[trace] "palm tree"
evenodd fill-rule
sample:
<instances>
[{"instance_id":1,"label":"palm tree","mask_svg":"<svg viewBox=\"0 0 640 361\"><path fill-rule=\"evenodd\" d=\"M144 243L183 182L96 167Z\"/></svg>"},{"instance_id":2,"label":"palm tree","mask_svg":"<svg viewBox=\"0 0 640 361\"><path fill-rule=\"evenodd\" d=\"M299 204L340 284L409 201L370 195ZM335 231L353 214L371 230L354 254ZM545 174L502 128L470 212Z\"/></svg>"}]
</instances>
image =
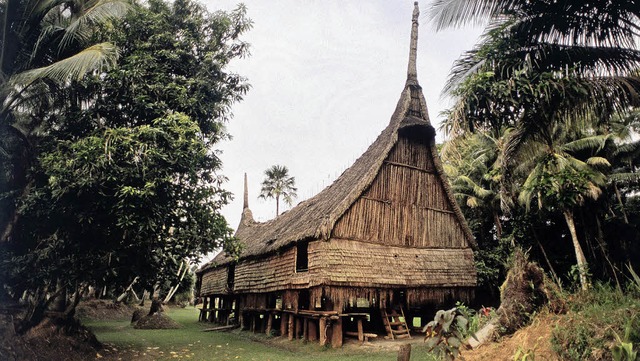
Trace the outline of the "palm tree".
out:
<instances>
[{"instance_id":1,"label":"palm tree","mask_svg":"<svg viewBox=\"0 0 640 361\"><path fill-rule=\"evenodd\" d=\"M625 111L629 105L637 101L640 95L640 79L636 70L640 65L640 52L636 47L634 37L639 28L640 10L633 3L602 0L586 3L582 1L476 0L439 0L434 3L431 16L438 28L457 26L484 18L488 26L479 44L473 50L466 52L454 65L444 92L454 97L455 104L445 125L449 134L459 134L477 129L486 130L513 127L513 131L506 145L503 157L504 179L511 179L509 172L514 168L518 150L528 142L548 139L547 131L557 125L589 127L609 117L612 113Z\"/></svg>"},{"instance_id":2,"label":"palm tree","mask_svg":"<svg viewBox=\"0 0 640 361\"><path fill-rule=\"evenodd\" d=\"M0 162L4 170L0 182L0 193L10 192L0 205L7 212L0 219L3 228L0 234L0 242L7 240L10 235L17 216L14 201L29 191L27 171L33 144L33 132L42 122L45 114L51 112L51 105L54 101L52 96L56 91L67 88L70 84L92 71L114 64L117 57L117 48L109 42L91 43L92 34L100 25L122 16L131 8L126 0L5 0L0 3Z\"/></svg>"},{"instance_id":3,"label":"palm tree","mask_svg":"<svg viewBox=\"0 0 640 361\"><path fill-rule=\"evenodd\" d=\"M261 193L259 197L263 199L272 198L276 199L276 216L279 215L279 201L281 197L288 205L292 204L293 199L297 197L295 183L295 177L289 176L287 166L274 165L265 171L265 175L266 177L262 183Z\"/></svg>"},{"instance_id":4,"label":"palm tree","mask_svg":"<svg viewBox=\"0 0 640 361\"><path fill-rule=\"evenodd\" d=\"M483 132L478 132L457 137L450 140L444 144L441 153L447 173L451 180L456 198L464 201L469 208L478 208L490 213L493 220L496 239L502 239L503 228L501 218L501 212L502 194L499 186L502 175L500 164L500 158L504 139L509 133L509 128L503 132L496 131L497 136Z\"/></svg>"},{"instance_id":5,"label":"palm tree","mask_svg":"<svg viewBox=\"0 0 640 361\"><path fill-rule=\"evenodd\" d=\"M579 137L575 139L573 134L568 134L560 126L551 131L553 139L545 144L540 144L539 155L528 162L522 163L522 167L530 170L523 184L518 199L529 211L532 201L536 200L539 209L545 208L561 211L569 229L575 253L581 286L585 291L588 287L587 268L586 259L578 238L575 224L574 213L575 209L582 206L587 198L596 199L600 196L606 183L606 175L600 170L610 166L609 160L599 156L592 156L585 160L579 159L575 154L588 150L603 148L609 137L601 135Z\"/></svg>"}]
</instances>

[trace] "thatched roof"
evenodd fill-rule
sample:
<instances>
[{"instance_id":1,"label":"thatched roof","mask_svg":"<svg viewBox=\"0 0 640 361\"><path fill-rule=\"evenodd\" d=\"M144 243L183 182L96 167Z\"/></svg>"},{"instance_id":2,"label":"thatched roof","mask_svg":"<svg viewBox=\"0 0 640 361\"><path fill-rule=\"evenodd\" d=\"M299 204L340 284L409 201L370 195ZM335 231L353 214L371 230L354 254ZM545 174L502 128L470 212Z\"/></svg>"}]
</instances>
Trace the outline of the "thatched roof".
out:
<instances>
[{"instance_id":1,"label":"thatched roof","mask_svg":"<svg viewBox=\"0 0 640 361\"><path fill-rule=\"evenodd\" d=\"M245 207L235 236L245 245L240 258L254 257L274 252L301 240L326 240L330 238L335 224L340 218L373 182L389 152L396 143L400 133L423 139L432 149L432 154L436 155L435 140L435 131L429 120L425 99L417 79L416 65L418 18L417 4L413 16L411 41L407 80L389 124L363 154L330 185L315 196L300 203L290 210L272 220L263 223L255 222L248 207L245 187ZM456 202L438 157L434 156L435 167L456 216L462 226L469 245L475 247L473 236ZM230 262L233 260L222 252L198 272Z\"/></svg>"}]
</instances>

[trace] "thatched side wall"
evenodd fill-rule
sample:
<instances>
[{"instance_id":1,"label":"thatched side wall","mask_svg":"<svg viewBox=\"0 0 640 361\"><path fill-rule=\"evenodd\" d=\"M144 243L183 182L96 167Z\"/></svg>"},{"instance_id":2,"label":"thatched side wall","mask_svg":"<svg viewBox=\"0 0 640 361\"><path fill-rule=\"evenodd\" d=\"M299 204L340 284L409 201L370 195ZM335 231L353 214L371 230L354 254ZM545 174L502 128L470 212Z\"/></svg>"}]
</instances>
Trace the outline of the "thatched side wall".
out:
<instances>
[{"instance_id":1,"label":"thatched side wall","mask_svg":"<svg viewBox=\"0 0 640 361\"><path fill-rule=\"evenodd\" d=\"M279 253L275 253L262 258L242 260L236 267L234 293L255 293L272 292L287 289L307 288L309 280L309 271L297 273L295 269L296 253L296 247L294 246ZM310 265L312 261L310 257L309 261Z\"/></svg>"},{"instance_id":2,"label":"thatched side wall","mask_svg":"<svg viewBox=\"0 0 640 361\"><path fill-rule=\"evenodd\" d=\"M333 233L333 237L377 242L392 245L419 247L463 248L468 246L463 227L455 214L447 196L440 177L433 166L433 157L429 146L424 142L401 137L390 153L372 184L365 192L339 220Z\"/></svg>"},{"instance_id":3,"label":"thatched side wall","mask_svg":"<svg viewBox=\"0 0 640 361\"><path fill-rule=\"evenodd\" d=\"M312 284L314 287L320 279L322 284L327 285L372 288L376 287L389 288L476 287L476 273L473 257L473 251L469 248L453 249L443 249L439 248L431 249L393 246L343 239L332 239L328 241L313 242L310 246L310 256L313 251L316 261L323 266L315 271Z\"/></svg>"},{"instance_id":4,"label":"thatched side wall","mask_svg":"<svg viewBox=\"0 0 640 361\"><path fill-rule=\"evenodd\" d=\"M205 296L225 294L228 293L227 287L227 283L228 267L224 266L221 266L217 268L210 269L203 273L202 278L200 289L200 296Z\"/></svg>"},{"instance_id":5,"label":"thatched side wall","mask_svg":"<svg viewBox=\"0 0 640 361\"><path fill-rule=\"evenodd\" d=\"M390 307L400 301L395 298L399 289L387 288L380 288L328 287L313 287L310 293L312 302L319 300L323 297L332 301L333 304L342 305L343 309L351 308L355 307L358 299L366 299L369 303L369 307L377 308L382 307ZM404 292L405 306L411 308L418 308L430 305L441 305L447 302L458 301L462 301L468 303L474 296L474 287L436 287L434 288L408 288L400 289Z\"/></svg>"}]
</instances>

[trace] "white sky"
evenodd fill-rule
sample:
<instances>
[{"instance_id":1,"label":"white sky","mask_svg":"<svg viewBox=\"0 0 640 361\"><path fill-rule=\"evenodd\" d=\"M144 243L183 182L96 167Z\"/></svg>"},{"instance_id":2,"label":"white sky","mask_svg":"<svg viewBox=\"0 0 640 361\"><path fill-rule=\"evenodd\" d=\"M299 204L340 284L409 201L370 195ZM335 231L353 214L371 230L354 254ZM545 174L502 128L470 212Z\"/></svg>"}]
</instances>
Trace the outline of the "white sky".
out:
<instances>
[{"instance_id":1,"label":"white sky","mask_svg":"<svg viewBox=\"0 0 640 361\"><path fill-rule=\"evenodd\" d=\"M225 187L235 195L235 200L221 210L233 229L238 225L242 209L243 173L248 173L250 207L256 220L265 221L275 217L275 201L257 199L265 169L276 164L287 166L298 187L298 197L294 204L311 197L330 184L362 154L389 122L406 80L413 0L304 0L246 0L249 15L255 26L242 38L251 44L251 56L233 63L231 69L248 78L252 88L243 101L233 106L234 117L227 126L233 139L221 145L223 166L222 173L230 179ZM464 50L471 49L482 31L478 27L435 33L433 26L427 22L428 1L424 0L419 3L421 8L417 65L419 82L423 88L432 122L437 129L440 121L438 114L450 104L439 96L452 63ZM210 11L234 9L238 0L204 1Z\"/></svg>"}]
</instances>

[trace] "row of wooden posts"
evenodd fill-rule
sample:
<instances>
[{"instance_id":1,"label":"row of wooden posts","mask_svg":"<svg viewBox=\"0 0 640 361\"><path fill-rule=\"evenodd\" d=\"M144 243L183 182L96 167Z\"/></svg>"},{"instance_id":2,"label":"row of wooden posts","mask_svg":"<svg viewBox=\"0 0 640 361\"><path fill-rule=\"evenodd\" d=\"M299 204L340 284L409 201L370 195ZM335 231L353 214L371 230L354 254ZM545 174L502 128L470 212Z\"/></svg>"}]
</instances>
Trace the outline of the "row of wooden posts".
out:
<instances>
[{"instance_id":1,"label":"row of wooden posts","mask_svg":"<svg viewBox=\"0 0 640 361\"><path fill-rule=\"evenodd\" d=\"M337 311L322 311L267 309L243 309L238 320L240 326L253 332L271 334L277 325L279 319L279 334L291 340L300 338L306 341L318 341L323 346L330 342L333 348L338 348L342 346L344 336L357 337L360 342L368 341L369 338L377 337L377 335L363 332L363 323L370 314L364 313L349 313L341 314ZM231 314L233 310L229 308L213 307L202 307L199 320L223 324L229 324ZM357 332L349 332L343 333L343 317L353 318L357 323Z\"/></svg>"},{"instance_id":2,"label":"row of wooden posts","mask_svg":"<svg viewBox=\"0 0 640 361\"><path fill-rule=\"evenodd\" d=\"M377 334L365 333L363 327L363 322L369 317L369 313L346 313L342 314L336 311L308 310L286 310L272 309L270 310L245 310L241 324L247 319L248 327L252 332L262 332L271 334L276 319L280 318L280 335L286 337L290 340L302 338L305 341L319 341L320 345L324 346L330 342L333 348L338 348L342 346L344 336L357 337L361 343L366 341L370 338L377 337ZM357 332L343 332L343 320L345 317L352 318L357 322ZM260 330L257 329L257 323L260 323Z\"/></svg>"}]
</instances>

